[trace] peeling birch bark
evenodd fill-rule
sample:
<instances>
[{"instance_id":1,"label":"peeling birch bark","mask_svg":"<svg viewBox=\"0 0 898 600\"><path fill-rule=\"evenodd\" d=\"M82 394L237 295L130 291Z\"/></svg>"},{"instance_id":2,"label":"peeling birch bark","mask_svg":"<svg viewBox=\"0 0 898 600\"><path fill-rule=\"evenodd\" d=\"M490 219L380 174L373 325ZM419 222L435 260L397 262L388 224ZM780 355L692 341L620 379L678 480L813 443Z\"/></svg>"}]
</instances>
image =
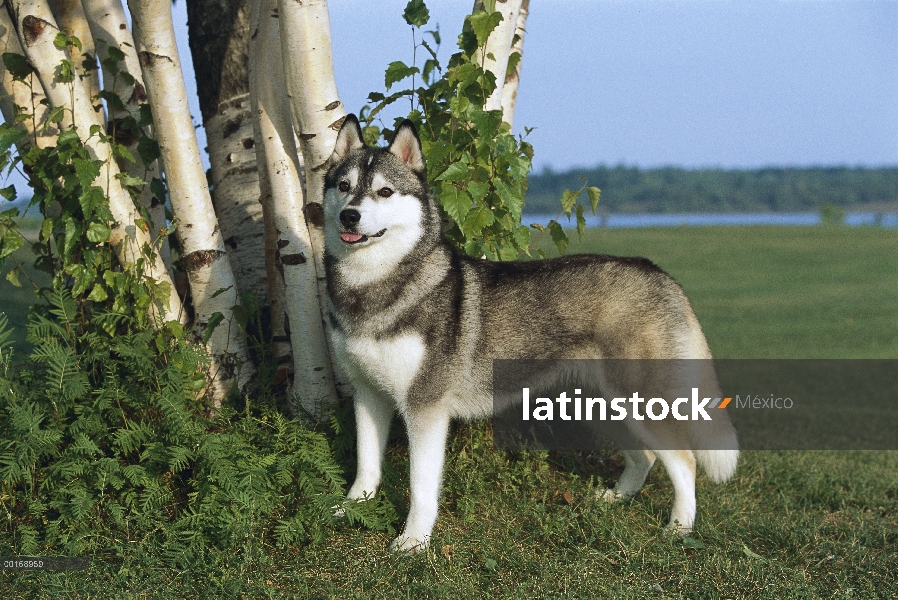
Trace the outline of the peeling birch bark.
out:
<instances>
[{"instance_id":1,"label":"peeling birch bark","mask_svg":"<svg viewBox=\"0 0 898 600\"><path fill-rule=\"evenodd\" d=\"M484 109L488 111L501 109L504 86L509 56L521 6L522 0L496 0L496 11L501 13L503 18L490 35L480 59L480 64L482 68L493 73L496 77L496 88L487 100ZM473 10L483 10L482 0L475 0Z\"/></svg>"},{"instance_id":2,"label":"peeling birch bark","mask_svg":"<svg viewBox=\"0 0 898 600\"><path fill-rule=\"evenodd\" d=\"M103 89L117 95L124 103L124 111L109 105L109 129L115 131L117 141L127 146L133 156L138 157L137 139L129 139L118 133L115 125L127 116L139 119L140 105L148 102L142 73L131 32L128 26L121 0L84 0L83 7L101 66L104 71ZM153 225L153 237L157 238L166 226L164 198L156 198L149 185L145 185L141 194L141 204L147 210ZM155 178L161 178L159 160L144 166L141 161L131 162L120 158L118 166L130 176L139 178L149 183ZM120 49L124 54L123 69L135 79L131 85L122 77L116 77L106 71L102 64L108 57L110 47ZM167 236L162 235L158 249L166 268L171 272L171 255Z\"/></svg>"},{"instance_id":3,"label":"peeling birch bark","mask_svg":"<svg viewBox=\"0 0 898 600\"><path fill-rule=\"evenodd\" d=\"M6 4L15 16L18 35L26 56L37 74L48 100L53 107L62 107L71 112L73 125L93 158L102 162L100 173L94 183L106 191L110 210L115 220L109 241L123 265L132 264L143 256L143 249L152 243L149 234L136 223L140 216L129 193L124 189L116 176L119 172L108 145L89 135L90 128L95 125L102 128L101 116L94 111L86 88L76 76L73 83L60 83L55 76L55 71L61 60L71 60L69 52L56 48L53 41L58 31L46 0L14 0ZM183 311L170 276L157 252L152 252L154 260L148 261L147 275L157 281L171 286L168 301L160 316L166 321L180 319Z\"/></svg>"},{"instance_id":4,"label":"peeling birch bark","mask_svg":"<svg viewBox=\"0 0 898 600\"><path fill-rule=\"evenodd\" d=\"M188 106L186 90L175 39L169 0L130 0L129 5L133 20L134 36L164 162L171 204L178 223L177 234L180 240L183 254L181 261L189 280L195 311L194 331L200 337L215 313L220 313L224 319L214 330L207 343L212 359L212 367L207 379L208 390L216 410L233 385L242 391L256 370L249 358L245 337L235 321L232 309L239 301L237 288L214 211Z\"/></svg>"},{"instance_id":5,"label":"peeling birch bark","mask_svg":"<svg viewBox=\"0 0 898 600\"><path fill-rule=\"evenodd\" d=\"M513 125L515 107L523 60L523 49L526 30L526 22L529 12L529 0L522 0L515 29L514 38L510 51L509 58L517 52L520 58L512 71L507 71L502 92L501 106L503 111L503 122L508 124L510 129Z\"/></svg>"},{"instance_id":6,"label":"peeling birch bark","mask_svg":"<svg viewBox=\"0 0 898 600\"><path fill-rule=\"evenodd\" d=\"M60 29L68 32L78 38L82 45L81 55L73 57L76 72L87 85L91 100L94 104L95 110L102 112L102 106L98 100L94 100L100 90L98 73L96 69L90 70L85 70L83 63L85 59L84 54L90 55L91 60L96 60L96 50L92 35L80 0L49 0L50 8Z\"/></svg>"},{"instance_id":7,"label":"peeling birch bark","mask_svg":"<svg viewBox=\"0 0 898 600\"><path fill-rule=\"evenodd\" d=\"M320 310L324 298L319 298L318 282L311 237L302 213L303 193L295 140L285 88L277 0L254 0L251 20L250 65L250 81L256 125L257 153L264 177L270 185L271 195L265 199L266 218L273 223L277 277L283 282L286 300L285 310L289 319L294 373L293 393L310 414L320 415L336 402L337 398L329 352ZM276 316L272 313L272 324Z\"/></svg>"},{"instance_id":8,"label":"peeling birch bark","mask_svg":"<svg viewBox=\"0 0 898 600\"><path fill-rule=\"evenodd\" d=\"M18 126L28 133L28 137L16 144L20 154L26 152L28 148L34 145L41 148L55 145L59 130L55 124L51 124L46 131L42 132L50 107L41 103L45 98L42 87L35 74L29 75L30 85L13 79L12 74L8 72L2 62L0 62L0 110L5 121L11 124L15 122L17 116L23 112L31 115L29 119L21 121ZM24 56L24 52L16 34L14 25L7 10L4 6L0 11L0 53L12 53Z\"/></svg>"},{"instance_id":9,"label":"peeling birch bark","mask_svg":"<svg viewBox=\"0 0 898 600\"><path fill-rule=\"evenodd\" d=\"M282 54L285 59L286 86L294 127L297 131L305 164L306 192L304 212L312 243L320 298L327 299L327 293L323 262L324 248L322 203L324 179L328 160L333 150L337 135L347 113L339 98L333 71L329 17L326 0L278 0ZM352 389L339 364L332 360L332 365L338 392L341 397L352 396ZM326 303L321 303L322 319L328 329Z\"/></svg>"}]
</instances>

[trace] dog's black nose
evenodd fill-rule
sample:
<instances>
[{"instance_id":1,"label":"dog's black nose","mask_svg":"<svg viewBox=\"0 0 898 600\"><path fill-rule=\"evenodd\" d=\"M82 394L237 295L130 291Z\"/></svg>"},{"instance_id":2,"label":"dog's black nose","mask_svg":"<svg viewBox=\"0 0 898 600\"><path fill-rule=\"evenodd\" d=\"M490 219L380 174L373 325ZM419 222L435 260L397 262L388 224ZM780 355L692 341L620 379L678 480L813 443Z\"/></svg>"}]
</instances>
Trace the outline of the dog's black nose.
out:
<instances>
[{"instance_id":1,"label":"dog's black nose","mask_svg":"<svg viewBox=\"0 0 898 600\"><path fill-rule=\"evenodd\" d=\"M341 224L346 228L351 228L358 224L361 218L361 214L357 210L351 209L346 209L341 212L339 216Z\"/></svg>"}]
</instances>

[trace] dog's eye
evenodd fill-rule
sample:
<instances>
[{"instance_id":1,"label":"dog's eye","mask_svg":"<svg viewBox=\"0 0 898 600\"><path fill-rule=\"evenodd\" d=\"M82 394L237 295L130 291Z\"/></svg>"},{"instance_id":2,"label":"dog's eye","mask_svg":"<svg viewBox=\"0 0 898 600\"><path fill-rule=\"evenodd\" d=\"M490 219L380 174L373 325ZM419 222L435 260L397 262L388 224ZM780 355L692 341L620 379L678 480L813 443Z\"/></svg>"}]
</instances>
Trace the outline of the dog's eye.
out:
<instances>
[{"instance_id":1,"label":"dog's eye","mask_svg":"<svg viewBox=\"0 0 898 600\"><path fill-rule=\"evenodd\" d=\"M380 197L385 197L383 198L389 197L393 194L393 190L389 188L385 187L383 188L382 188L377 192Z\"/></svg>"},{"instance_id":2,"label":"dog's eye","mask_svg":"<svg viewBox=\"0 0 898 600\"><path fill-rule=\"evenodd\" d=\"M345 193L349 191L349 187L350 187L348 183L344 181L341 181L338 186L340 192L341 192Z\"/></svg>"}]
</instances>

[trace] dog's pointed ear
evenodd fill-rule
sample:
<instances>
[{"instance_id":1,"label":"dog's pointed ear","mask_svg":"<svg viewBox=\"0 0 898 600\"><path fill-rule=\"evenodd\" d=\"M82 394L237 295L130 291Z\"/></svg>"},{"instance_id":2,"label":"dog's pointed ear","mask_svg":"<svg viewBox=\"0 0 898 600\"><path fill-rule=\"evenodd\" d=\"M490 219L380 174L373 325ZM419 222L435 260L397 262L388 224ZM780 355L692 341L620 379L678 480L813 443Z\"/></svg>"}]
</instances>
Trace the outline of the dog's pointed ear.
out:
<instances>
[{"instance_id":1,"label":"dog's pointed ear","mask_svg":"<svg viewBox=\"0 0 898 600\"><path fill-rule=\"evenodd\" d=\"M364 147L363 136L361 128L358 120L354 114L348 114L345 118L343 123L339 131L332 156L330 161L333 163L343 159L351 152Z\"/></svg>"},{"instance_id":2,"label":"dog's pointed ear","mask_svg":"<svg viewBox=\"0 0 898 600\"><path fill-rule=\"evenodd\" d=\"M420 141L414 124L409 120L405 120L398 128L389 147L389 152L398 158L410 168L414 171L421 173L425 172L425 164Z\"/></svg>"}]
</instances>

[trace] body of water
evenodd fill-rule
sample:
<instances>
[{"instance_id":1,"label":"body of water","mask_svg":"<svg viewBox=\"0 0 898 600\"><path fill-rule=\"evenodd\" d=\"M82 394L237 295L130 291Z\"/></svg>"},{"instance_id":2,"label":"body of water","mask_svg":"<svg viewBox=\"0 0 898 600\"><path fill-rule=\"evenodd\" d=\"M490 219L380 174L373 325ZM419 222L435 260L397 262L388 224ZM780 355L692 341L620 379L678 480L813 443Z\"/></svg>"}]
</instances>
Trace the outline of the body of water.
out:
<instances>
[{"instance_id":1,"label":"body of water","mask_svg":"<svg viewBox=\"0 0 898 600\"><path fill-rule=\"evenodd\" d=\"M821 214L812 212L780 213L767 212L765 213L679 213L663 214L653 213L585 215L587 227L635 228L642 227L698 226L743 226L764 225L787 226L813 226L822 224ZM884 212L846 212L843 222L849 226L877 226L891 228L898 228L898 212ZM525 214L522 220L524 224L536 223L546 226L556 215L534 214ZM563 216L558 220L563 226L567 226L567 218ZM573 216L569 222L573 226L575 221Z\"/></svg>"}]
</instances>

